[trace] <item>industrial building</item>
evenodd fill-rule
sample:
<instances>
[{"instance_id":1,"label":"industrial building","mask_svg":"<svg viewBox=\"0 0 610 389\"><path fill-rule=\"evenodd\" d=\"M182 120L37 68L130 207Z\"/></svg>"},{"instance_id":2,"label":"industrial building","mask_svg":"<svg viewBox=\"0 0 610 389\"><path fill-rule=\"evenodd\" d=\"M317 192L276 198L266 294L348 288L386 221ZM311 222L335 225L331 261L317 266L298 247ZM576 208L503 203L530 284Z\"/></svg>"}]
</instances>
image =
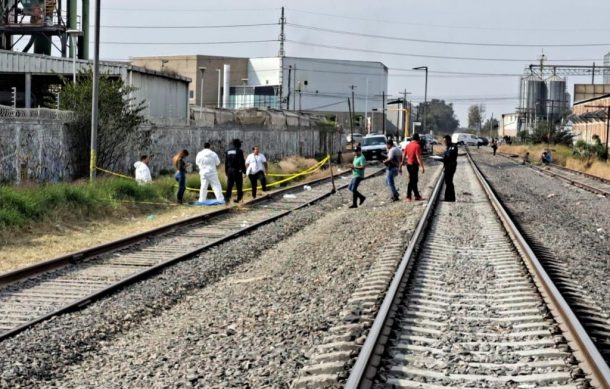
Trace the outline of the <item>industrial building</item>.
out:
<instances>
[{"instance_id":1,"label":"industrial building","mask_svg":"<svg viewBox=\"0 0 610 389\"><path fill-rule=\"evenodd\" d=\"M610 110L610 94L594 97L589 99L576 102L573 107L573 114L569 117L573 124L572 129L575 141L582 140L588 143L592 143L594 136L598 137L602 144L608 145L608 135L610 120L609 116Z\"/></svg>"},{"instance_id":2,"label":"industrial building","mask_svg":"<svg viewBox=\"0 0 610 389\"><path fill-rule=\"evenodd\" d=\"M519 113L507 113L501 115L501 118L499 134L500 137L516 137L519 131L519 121L520 117Z\"/></svg>"},{"instance_id":3,"label":"industrial building","mask_svg":"<svg viewBox=\"0 0 610 389\"><path fill-rule=\"evenodd\" d=\"M33 108L47 105L49 100L54 101L53 89L60 86L63 82L60 77L71 80L75 69L77 73L91 68L93 62L86 60L78 60L42 55L0 50L0 104L9 106L14 104L19 108ZM179 75L145 69L125 63L101 61L100 66L100 73L123 78L125 84L135 87L132 97L137 101L145 101L146 107L145 115L153 122L186 122L189 117L189 111L188 90L190 79ZM13 102L13 87L16 92L16 101Z\"/></svg>"},{"instance_id":4,"label":"industrial building","mask_svg":"<svg viewBox=\"0 0 610 389\"><path fill-rule=\"evenodd\" d=\"M305 111L334 113L338 115L349 112L348 101L354 93L355 101L355 112L368 112L367 116L372 117L375 109L381 113L387 89L388 71L386 66L378 62L354 61L291 57L244 58L195 55L197 56L176 56L140 57L131 59L131 64L162 72L176 73L194 80L189 89L189 101L192 106L219 107L232 109L256 107Z\"/></svg>"}]
</instances>

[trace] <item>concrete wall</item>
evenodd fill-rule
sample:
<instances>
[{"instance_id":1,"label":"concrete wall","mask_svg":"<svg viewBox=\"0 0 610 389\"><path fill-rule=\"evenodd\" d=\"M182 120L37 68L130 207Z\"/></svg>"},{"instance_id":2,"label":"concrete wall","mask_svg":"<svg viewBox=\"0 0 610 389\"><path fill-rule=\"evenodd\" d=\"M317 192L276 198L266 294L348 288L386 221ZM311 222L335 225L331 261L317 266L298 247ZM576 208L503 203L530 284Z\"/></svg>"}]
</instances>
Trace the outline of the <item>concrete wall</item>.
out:
<instances>
[{"instance_id":1,"label":"concrete wall","mask_svg":"<svg viewBox=\"0 0 610 389\"><path fill-rule=\"evenodd\" d=\"M37 120L13 118L2 118L0 122L0 182L18 182L33 181L54 182L72 178L73 167L70 161L69 144L64 123L60 121L46 120Z\"/></svg>"},{"instance_id":2,"label":"concrete wall","mask_svg":"<svg viewBox=\"0 0 610 389\"><path fill-rule=\"evenodd\" d=\"M133 147L131 155L127 155L114 167L115 171L124 173L133 171L133 164L141 154L153 155L151 166L154 175L164 171L172 170L171 157L183 148L190 151L189 161L193 162L197 152L202 149L205 142L210 142L213 148L222 158L225 150L234 138L242 139L244 152L248 152L254 144L260 146L262 152L271 160L278 160L291 155L313 157L327 154L336 155L345 143L344 136L339 129L321 124L311 117L288 112L274 111L226 111L222 110L210 118L198 121L199 126L165 126L155 125L141 129L151 138L150 147L144 150ZM74 166L72 161L75 153L66 126L62 121L46 119L2 118L0 122L0 182L19 182L28 181L45 182L68 181L74 178Z\"/></svg>"}]
</instances>

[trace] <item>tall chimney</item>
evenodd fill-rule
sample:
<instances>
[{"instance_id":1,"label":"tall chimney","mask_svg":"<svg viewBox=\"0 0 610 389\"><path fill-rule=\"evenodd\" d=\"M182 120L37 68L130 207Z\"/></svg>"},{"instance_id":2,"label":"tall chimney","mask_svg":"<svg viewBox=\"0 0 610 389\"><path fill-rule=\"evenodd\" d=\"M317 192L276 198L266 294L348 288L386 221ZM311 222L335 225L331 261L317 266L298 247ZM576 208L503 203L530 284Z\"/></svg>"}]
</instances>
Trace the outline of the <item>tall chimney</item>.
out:
<instances>
[{"instance_id":1,"label":"tall chimney","mask_svg":"<svg viewBox=\"0 0 610 389\"><path fill-rule=\"evenodd\" d=\"M230 88L230 72L231 68L230 64L224 64L223 77L224 81L223 86L223 96L222 107L224 108L228 108L229 104Z\"/></svg>"}]
</instances>

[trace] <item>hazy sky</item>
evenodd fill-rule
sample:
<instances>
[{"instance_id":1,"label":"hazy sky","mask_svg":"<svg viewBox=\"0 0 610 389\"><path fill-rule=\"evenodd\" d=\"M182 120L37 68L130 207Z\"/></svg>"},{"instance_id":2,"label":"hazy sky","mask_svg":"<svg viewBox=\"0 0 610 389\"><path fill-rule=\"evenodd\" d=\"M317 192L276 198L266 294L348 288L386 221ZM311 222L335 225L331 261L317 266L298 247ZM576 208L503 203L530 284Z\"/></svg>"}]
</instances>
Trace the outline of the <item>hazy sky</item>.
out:
<instances>
[{"instance_id":1,"label":"hazy sky","mask_svg":"<svg viewBox=\"0 0 610 389\"><path fill-rule=\"evenodd\" d=\"M515 0L509 1L487 0L335 0L281 1L225 0L214 2L187 0L172 2L144 0L102 0L101 58L126 59L132 56L186 54L203 54L254 57L276 56L278 52L279 42L219 44L182 44L204 42L276 40L279 34L278 25L234 28L130 29L109 26L204 26L276 23L280 16L280 7L285 5L287 22L306 26L399 38L394 40L339 34L288 25L286 30L287 40L308 43L308 45L291 42L286 43L286 55L294 56L380 61L390 68L388 94L395 95L406 88L415 101L423 100L424 88L423 72L404 71L416 66L428 66L430 70L428 99L441 98L453 103L461 123L465 125L468 105L482 103L486 105L486 117L514 111L517 104L518 78L510 75L520 74L529 63L535 62L543 50L550 63L579 64L602 63L604 54L610 50L610 0ZM530 47L494 46L476 46L405 41L400 38L452 42L534 45ZM479 77L468 75L434 74L440 72L491 73L504 75ZM570 94L574 83L590 82L590 77L572 77L568 80ZM482 58L487 60L469 60L417 57L413 55L428 56ZM553 47L548 45L581 44L605 44L594 47Z\"/></svg>"}]
</instances>

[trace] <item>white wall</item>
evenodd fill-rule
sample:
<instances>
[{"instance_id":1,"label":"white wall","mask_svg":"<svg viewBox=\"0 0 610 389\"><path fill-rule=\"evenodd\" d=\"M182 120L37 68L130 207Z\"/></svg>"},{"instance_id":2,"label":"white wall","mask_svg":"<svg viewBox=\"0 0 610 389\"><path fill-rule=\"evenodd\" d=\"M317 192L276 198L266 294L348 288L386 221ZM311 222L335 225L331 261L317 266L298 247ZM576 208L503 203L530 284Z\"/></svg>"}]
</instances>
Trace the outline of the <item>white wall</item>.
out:
<instances>
[{"instance_id":1,"label":"white wall","mask_svg":"<svg viewBox=\"0 0 610 389\"><path fill-rule=\"evenodd\" d=\"M287 57L283 58L283 65L280 71L280 58L256 58L250 59L248 73L249 85L279 85L281 76L283 97L287 97L290 92L290 109L301 109L305 111L327 111L348 112L347 98L351 96L351 85L355 86L356 103L355 112L364 112L366 105L370 114L372 108L382 108L382 92L387 92L387 86L388 76L387 69L382 63L372 62L332 60L309 58ZM301 90L300 97L298 92L299 84ZM290 75L290 91L288 87Z\"/></svg>"},{"instance_id":2,"label":"white wall","mask_svg":"<svg viewBox=\"0 0 610 389\"><path fill-rule=\"evenodd\" d=\"M144 100L147 107L144 112L152 121L156 120L166 122L186 122L188 111L188 83L176 80L138 72L139 71L130 71L126 83L135 87L134 96L137 102Z\"/></svg>"}]
</instances>

